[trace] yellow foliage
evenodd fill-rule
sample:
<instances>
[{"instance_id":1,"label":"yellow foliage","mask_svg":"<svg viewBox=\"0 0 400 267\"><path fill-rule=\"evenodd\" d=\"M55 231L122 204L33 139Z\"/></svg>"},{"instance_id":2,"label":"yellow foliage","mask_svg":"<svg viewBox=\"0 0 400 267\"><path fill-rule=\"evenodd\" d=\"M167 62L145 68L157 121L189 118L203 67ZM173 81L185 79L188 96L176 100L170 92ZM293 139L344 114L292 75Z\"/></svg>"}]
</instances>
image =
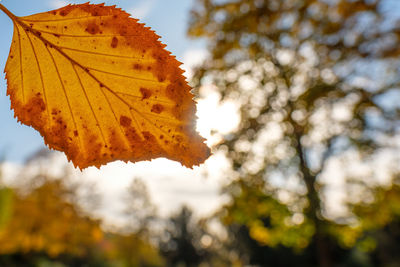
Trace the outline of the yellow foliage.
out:
<instances>
[{"instance_id":1,"label":"yellow foliage","mask_svg":"<svg viewBox=\"0 0 400 267\"><path fill-rule=\"evenodd\" d=\"M5 227L0 232L0 254L7 254L19 252L33 252L44 251L52 256L56 256L62 253L68 253L74 255L82 255L86 253L86 248L97 244L103 237L99 222L80 215L73 205L65 201L60 197L65 194L59 181L53 181L46 183L42 186L34 190L26 196L14 195L12 215Z\"/></svg>"}]
</instances>

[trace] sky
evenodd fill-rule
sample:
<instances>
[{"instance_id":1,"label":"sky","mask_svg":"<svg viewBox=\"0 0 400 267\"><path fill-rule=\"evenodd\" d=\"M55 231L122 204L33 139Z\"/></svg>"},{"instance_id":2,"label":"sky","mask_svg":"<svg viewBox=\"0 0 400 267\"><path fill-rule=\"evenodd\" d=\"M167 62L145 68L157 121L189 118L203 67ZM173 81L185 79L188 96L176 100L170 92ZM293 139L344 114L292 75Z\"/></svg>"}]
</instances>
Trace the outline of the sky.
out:
<instances>
[{"instance_id":1,"label":"sky","mask_svg":"<svg viewBox=\"0 0 400 267\"><path fill-rule=\"evenodd\" d=\"M189 205L200 216L205 216L210 214L224 202L219 193L222 183L219 173L223 172L226 165L222 157L215 155L201 167L197 167L192 170L183 167L178 163L163 159L131 164L116 162L107 165L99 169L89 168L82 172L75 169L75 174L80 175L83 180L95 182L104 199L102 214L109 219L116 218L123 207L123 196L126 189L134 177L142 177L149 189L153 201L159 208L161 214L166 215L176 211L183 204ZM134 17L139 19L161 36L161 40L178 60L184 63L183 67L189 76L191 72L191 67L199 63L207 54L204 41L189 39L186 34L190 13L194 0L175 0L171 1L159 0L115 0L113 1L91 1L91 3L100 3L104 2L108 5L115 5L125 10ZM43 140L39 133L30 127L18 123L10 109L10 101L6 93L6 82L3 72L0 81L0 153L6 160L6 173L8 173L8 180L17 179L15 175L25 159L40 149L45 148ZM219 100L218 94L213 94L212 88L208 88L209 98L198 103L198 130L206 138L210 136L211 130L218 127L225 132L234 127L235 120L230 122L226 120L226 116L236 113L235 106L228 104L219 108L217 104ZM87 1L79 1L49 0L45 1L19 0L4 0L0 2L18 17L47 11L58 8L71 3L83 3ZM4 69L8 54L11 41L13 26L7 15L0 13L0 35L2 39L0 43L0 68ZM67 160L62 153L58 153L56 166L64 164ZM214 171L205 179L203 173L210 169Z\"/></svg>"}]
</instances>

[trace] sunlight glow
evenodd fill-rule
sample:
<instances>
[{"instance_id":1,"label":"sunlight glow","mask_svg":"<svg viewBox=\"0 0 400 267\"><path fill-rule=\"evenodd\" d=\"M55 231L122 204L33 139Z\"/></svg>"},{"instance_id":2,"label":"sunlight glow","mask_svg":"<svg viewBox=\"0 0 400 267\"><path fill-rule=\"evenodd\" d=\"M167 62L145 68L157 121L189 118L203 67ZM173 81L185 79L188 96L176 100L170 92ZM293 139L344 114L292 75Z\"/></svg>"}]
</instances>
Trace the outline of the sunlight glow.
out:
<instances>
[{"instance_id":1,"label":"sunlight glow","mask_svg":"<svg viewBox=\"0 0 400 267\"><path fill-rule=\"evenodd\" d=\"M197 112L198 119L197 124L197 129L201 135L207 139L207 144L210 146L214 145L221 141L222 135L225 135L233 131L238 125L240 121L238 106L232 101L227 101L220 103L220 96L213 86L209 86L201 88L202 94L206 94L206 97L199 100L197 106L198 111Z\"/></svg>"},{"instance_id":2,"label":"sunlight glow","mask_svg":"<svg viewBox=\"0 0 400 267\"><path fill-rule=\"evenodd\" d=\"M211 146L215 145L222 140L222 135L225 135L233 131L238 125L240 121L239 110L238 105L232 101L227 101L221 102L221 97L216 87L212 85L205 85L200 88L199 95L195 95L197 102L197 114L198 118L197 123L197 130L203 137L207 139L207 145L211 147ZM200 65L208 57L208 51L204 49L190 49L185 52L183 56L183 62L182 69L184 69L187 80L191 80L194 73L194 69Z\"/></svg>"}]
</instances>

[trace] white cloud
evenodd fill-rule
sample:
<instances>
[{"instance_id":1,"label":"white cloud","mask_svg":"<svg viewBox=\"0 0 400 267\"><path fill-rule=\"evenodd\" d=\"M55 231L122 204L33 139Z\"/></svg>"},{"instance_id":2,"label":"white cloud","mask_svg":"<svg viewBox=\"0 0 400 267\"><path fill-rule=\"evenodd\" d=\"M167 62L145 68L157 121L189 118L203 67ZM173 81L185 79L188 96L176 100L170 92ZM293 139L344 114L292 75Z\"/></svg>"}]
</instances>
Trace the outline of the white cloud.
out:
<instances>
[{"instance_id":1,"label":"white cloud","mask_svg":"<svg viewBox=\"0 0 400 267\"><path fill-rule=\"evenodd\" d=\"M210 158L205 165L192 169L184 168L179 163L164 159L127 164L119 161L108 164L98 169L93 167L86 169L82 172L73 168L71 162L67 168L72 177L72 181L78 183L84 188L88 185L95 184L95 189L100 195L102 200L98 210L92 211L95 216L103 218L106 225L123 225L125 218L122 213L126 207L125 201L128 188L134 178L141 178L148 188L152 202L157 206L160 215L164 217L176 212L183 205L189 206L197 217L209 216L225 202L225 198L219 194L222 185L221 174L226 171L227 165L221 157L217 155ZM41 164L37 162L24 171L28 176L19 175L23 165L7 162L0 164L0 169L3 175L2 179L5 184L18 187L27 183L27 177L32 176L46 168L46 173L54 177L58 177L65 171L63 167L67 160L62 153L56 152L50 158L46 158ZM206 165L209 166L210 174L206 179L203 175Z\"/></svg>"},{"instance_id":2,"label":"white cloud","mask_svg":"<svg viewBox=\"0 0 400 267\"><path fill-rule=\"evenodd\" d=\"M15 180L19 172L22 167L20 164L15 163L5 161L7 162L2 162L0 165L0 186L3 182L8 185L14 184L14 180Z\"/></svg>"},{"instance_id":3,"label":"white cloud","mask_svg":"<svg viewBox=\"0 0 400 267\"><path fill-rule=\"evenodd\" d=\"M208 55L208 51L204 49L188 49L190 50L185 51L183 55L183 63L182 68L185 72L185 76L190 80L193 76L193 69L201 64L205 59Z\"/></svg>"},{"instance_id":4,"label":"white cloud","mask_svg":"<svg viewBox=\"0 0 400 267\"><path fill-rule=\"evenodd\" d=\"M156 2L156 0L141 0L140 3L131 8L127 10L131 15L134 18L138 18L136 19L142 20L146 18L152 9Z\"/></svg>"},{"instance_id":5,"label":"white cloud","mask_svg":"<svg viewBox=\"0 0 400 267\"><path fill-rule=\"evenodd\" d=\"M167 216L176 211L183 205L191 207L197 216L202 217L210 214L223 204L223 198L219 193L221 186L221 181L217 175L213 175L205 179L202 175L204 168L197 167L192 170L181 166L181 164L164 159L157 159L157 160L126 164L122 162L115 162L103 167L99 170L95 168L90 168L84 171L84 178L97 182L98 188L101 192L104 199L104 206L101 212L106 219L118 219L118 215L124 207L124 195L129 185L135 177L141 178L147 186L153 202L158 208L160 215ZM211 166L217 165L213 161L221 159L209 159Z\"/></svg>"}]
</instances>

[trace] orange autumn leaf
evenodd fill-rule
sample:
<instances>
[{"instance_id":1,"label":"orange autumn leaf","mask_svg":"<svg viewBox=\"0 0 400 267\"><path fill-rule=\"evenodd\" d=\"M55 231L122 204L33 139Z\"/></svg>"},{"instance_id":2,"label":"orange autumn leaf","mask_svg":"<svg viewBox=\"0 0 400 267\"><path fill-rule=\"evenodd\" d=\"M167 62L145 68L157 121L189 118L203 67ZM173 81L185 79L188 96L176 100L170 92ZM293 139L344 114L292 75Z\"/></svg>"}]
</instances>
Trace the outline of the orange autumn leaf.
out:
<instances>
[{"instance_id":1,"label":"orange autumn leaf","mask_svg":"<svg viewBox=\"0 0 400 267\"><path fill-rule=\"evenodd\" d=\"M11 18L14 24L14 33L11 47L5 70L12 109L19 121L38 130L50 148L63 151L74 164L81 169L90 166L100 166L114 160L120 160L133 162L163 157L178 161L189 168L204 162L210 153L202 138L195 130L195 102L180 68L180 63L166 50L156 34L125 12L113 6L87 4L71 5L52 11L24 17L16 17L0 4L0 8Z\"/></svg>"}]
</instances>

